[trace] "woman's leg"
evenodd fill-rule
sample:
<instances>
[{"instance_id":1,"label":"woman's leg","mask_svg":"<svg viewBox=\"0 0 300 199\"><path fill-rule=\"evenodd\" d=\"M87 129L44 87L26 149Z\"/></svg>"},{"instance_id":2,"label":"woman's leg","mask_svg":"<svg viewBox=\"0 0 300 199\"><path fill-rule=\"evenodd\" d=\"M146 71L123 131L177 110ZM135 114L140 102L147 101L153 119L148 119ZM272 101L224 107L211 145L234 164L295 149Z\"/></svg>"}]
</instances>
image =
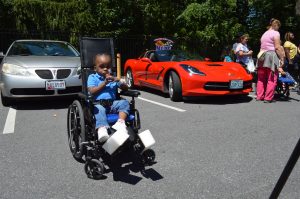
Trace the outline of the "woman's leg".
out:
<instances>
[{"instance_id":1,"label":"woman's leg","mask_svg":"<svg viewBox=\"0 0 300 199\"><path fill-rule=\"evenodd\" d=\"M265 97L264 99L268 101L272 101L273 100L276 87L277 83L278 76L278 72L277 71L275 72L271 71L271 69L269 69L267 73L268 78L267 89L266 87Z\"/></svg>"},{"instance_id":2,"label":"woman's leg","mask_svg":"<svg viewBox=\"0 0 300 199\"><path fill-rule=\"evenodd\" d=\"M257 96L257 100L264 100L265 96L265 91L267 84L266 68L262 67L259 67L257 70L257 91L256 89Z\"/></svg>"}]
</instances>

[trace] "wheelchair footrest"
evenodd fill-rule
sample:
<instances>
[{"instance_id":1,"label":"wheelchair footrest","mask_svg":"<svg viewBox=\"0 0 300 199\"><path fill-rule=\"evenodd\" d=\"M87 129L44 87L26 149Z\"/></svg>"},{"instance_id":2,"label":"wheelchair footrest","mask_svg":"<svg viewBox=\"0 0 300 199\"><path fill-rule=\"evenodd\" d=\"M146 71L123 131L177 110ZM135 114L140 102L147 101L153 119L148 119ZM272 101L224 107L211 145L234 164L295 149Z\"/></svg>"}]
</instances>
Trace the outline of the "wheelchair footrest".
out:
<instances>
[{"instance_id":1,"label":"wheelchair footrest","mask_svg":"<svg viewBox=\"0 0 300 199\"><path fill-rule=\"evenodd\" d=\"M108 140L103 144L102 148L111 155L121 146L124 144L129 137L129 134L124 130L118 130L110 136Z\"/></svg>"},{"instance_id":2,"label":"wheelchair footrest","mask_svg":"<svg viewBox=\"0 0 300 199\"><path fill-rule=\"evenodd\" d=\"M146 130L140 133L138 133L138 135L140 139L144 146L144 148L142 152L145 151L151 147L155 144L155 141L150 131L151 130Z\"/></svg>"}]
</instances>

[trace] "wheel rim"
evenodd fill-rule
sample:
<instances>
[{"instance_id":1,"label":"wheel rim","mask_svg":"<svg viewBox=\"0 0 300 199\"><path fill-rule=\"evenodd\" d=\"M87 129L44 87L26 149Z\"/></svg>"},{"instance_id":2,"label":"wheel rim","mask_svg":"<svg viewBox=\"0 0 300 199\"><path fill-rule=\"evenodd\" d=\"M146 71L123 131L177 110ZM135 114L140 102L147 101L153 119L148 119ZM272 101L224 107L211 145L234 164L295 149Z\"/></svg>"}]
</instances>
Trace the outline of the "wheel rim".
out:
<instances>
[{"instance_id":1,"label":"wheel rim","mask_svg":"<svg viewBox=\"0 0 300 199\"><path fill-rule=\"evenodd\" d=\"M126 79L127 81L126 82L128 86L128 87L132 87L133 83L133 79L132 74L130 70L128 70L126 74Z\"/></svg>"},{"instance_id":2,"label":"wheel rim","mask_svg":"<svg viewBox=\"0 0 300 199\"><path fill-rule=\"evenodd\" d=\"M174 91L173 85L173 81L171 76L169 76L169 94L172 99Z\"/></svg>"},{"instance_id":3,"label":"wheel rim","mask_svg":"<svg viewBox=\"0 0 300 199\"><path fill-rule=\"evenodd\" d=\"M68 136L68 140L71 152L72 152L74 156L76 153L80 153L80 148L79 144L81 141L81 136L80 134L81 130L79 112L77 106L72 106L71 111L70 109L69 125L70 127Z\"/></svg>"}]
</instances>

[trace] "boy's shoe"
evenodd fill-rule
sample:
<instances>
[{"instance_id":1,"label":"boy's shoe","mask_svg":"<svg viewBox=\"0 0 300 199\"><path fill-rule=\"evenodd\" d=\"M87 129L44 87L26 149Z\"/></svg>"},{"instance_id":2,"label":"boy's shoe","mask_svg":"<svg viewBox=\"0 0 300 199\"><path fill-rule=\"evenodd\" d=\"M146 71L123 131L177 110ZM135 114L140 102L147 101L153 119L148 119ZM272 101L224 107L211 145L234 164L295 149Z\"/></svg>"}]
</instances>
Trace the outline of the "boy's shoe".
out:
<instances>
[{"instance_id":1,"label":"boy's shoe","mask_svg":"<svg viewBox=\"0 0 300 199\"><path fill-rule=\"evenodd\" d=\"M118 121L111 127L116 130L125 129L127 131L125 122L122 122Z\"/></svg>"},{"instance_id":2,"label":"boy's shoe","mask_svg":"<svg viewBox=\"0 0 300 199\"><path fill-rule=\"evenodd\" d=\"M97 132L98 136L98 141L102 143L106 142L109 137L107 130L107 128L105 127L101 127L97 129L99 130Z\"/></svg>"}]
</instances>

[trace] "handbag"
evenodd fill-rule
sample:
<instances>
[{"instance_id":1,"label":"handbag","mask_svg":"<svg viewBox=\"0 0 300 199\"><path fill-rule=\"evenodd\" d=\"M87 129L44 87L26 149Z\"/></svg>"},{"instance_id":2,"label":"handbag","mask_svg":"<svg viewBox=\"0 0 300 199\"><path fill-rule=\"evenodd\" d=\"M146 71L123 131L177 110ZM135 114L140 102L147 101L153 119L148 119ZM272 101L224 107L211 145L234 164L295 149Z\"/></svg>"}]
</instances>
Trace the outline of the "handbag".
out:
<instances>
[{"instance_id":1,"label":"handbag","mask_svg":"<svg viewBox=\"0 0 300 199\"><path fill-rule=\"evenodd\" d=\"M250 58L246 68L247 68L248 71L253 72L254 72L256 68L255 67L254 62L252 58Z\"/></svg>"}]
</instances>

